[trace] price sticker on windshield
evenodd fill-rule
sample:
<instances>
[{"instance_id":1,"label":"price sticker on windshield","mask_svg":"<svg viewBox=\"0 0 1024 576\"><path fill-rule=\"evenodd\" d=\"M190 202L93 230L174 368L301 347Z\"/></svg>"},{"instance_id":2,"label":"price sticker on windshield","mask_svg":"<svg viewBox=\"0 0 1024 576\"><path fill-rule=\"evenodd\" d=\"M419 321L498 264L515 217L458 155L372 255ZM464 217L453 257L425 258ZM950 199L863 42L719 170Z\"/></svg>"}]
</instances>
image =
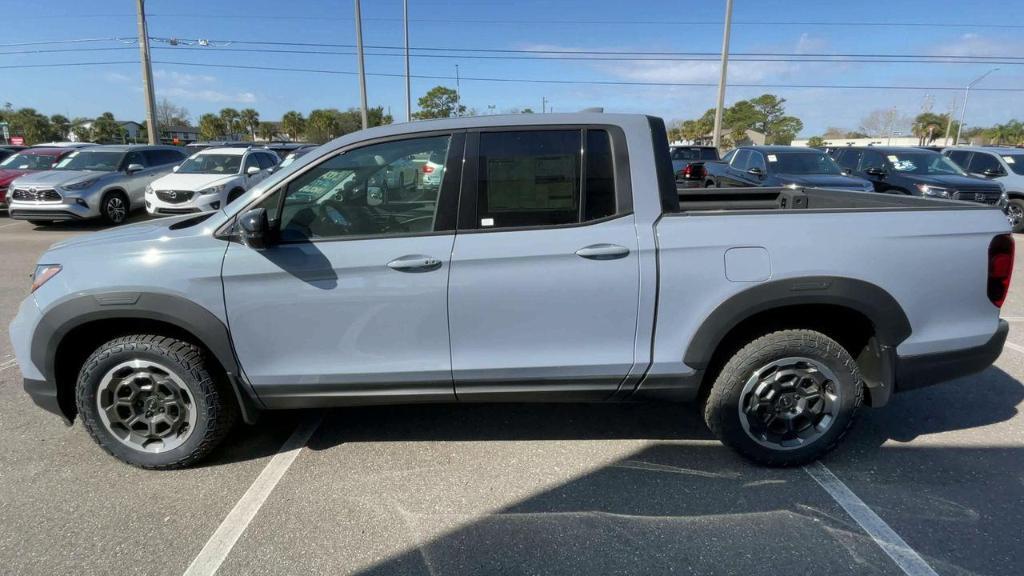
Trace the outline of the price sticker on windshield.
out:
<instances>
[{"instance_id":1,"label":"price sticker on windshield","mask_svg":"<svg viewBox=\"0 0 1024 576\"><path fill-rule=\"evenodd\" d=\"M1004 161L1009 164L1014 164L1015 162L1014 158L1010 156L1003 156Z\"/></svg>"},{"instance_id":2,"label":"price sticker on windshield","mask_svg":"<svg viewBox=\"0 0 1024 576\"><path fill-rule=\"evenodd\" d=\"M767 158L769 162L777 162L778 160L776 155L772 154L768 154L767 157Z\"/></svg>"},{"instance_id":3,"label":"price sticker on windshield","mask_svg":"<svg viewBox=\"0 0 1024 576\"><path fill-rule=\"evenodd\" d=\"M887 157L890 162L895 163L899 161L898 157L895 155L888 155Z\"/></svg>"}]
</instances>

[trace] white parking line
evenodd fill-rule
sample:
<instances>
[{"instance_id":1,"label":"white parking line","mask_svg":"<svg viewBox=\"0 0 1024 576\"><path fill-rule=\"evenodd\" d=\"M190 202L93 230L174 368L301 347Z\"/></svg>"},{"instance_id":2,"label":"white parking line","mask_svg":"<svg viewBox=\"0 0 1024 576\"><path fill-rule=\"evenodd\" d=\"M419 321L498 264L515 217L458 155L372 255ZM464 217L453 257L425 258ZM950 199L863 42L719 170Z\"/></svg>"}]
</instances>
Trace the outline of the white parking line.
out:
<instances>
[{"instance_id":1,"label":"white parking line","mask_svg":"<svg viewBox=\"0 0 1024 576\"><path fill-rule=\"evenodd\" d=\"M1005 320L1009 322L1024 322L1024 317L1020 316L1004 316L1006 317L1001 317L1002 320Z\"/></svg>"},{"instance_id":2,"label":"white parking line","mask_svg":"<svg viewBox=\"0 0 1024 576\"><path fill-rule=\"evenodd\" d=\"M1004 346L1019 353L1024 353L1024 347L1014 343L1008 341L1004 343Z\"/></svg>"},{"instance_id":3,"label":"white parking line","mask_svg":"<svg viewBox=\"0 0 1024 576\"><path fill-rule=\"evenodd\" d=\"M938 576L928 563L923 559L890 527L821 462L817 462L802 467L857 523L902 570L908 576Z\"/></svg>"},{"instance_id":4,"label":"white parking line","mask_svg":"<svg viewBox=\"0 0 1024 576\"><path fill-rule=\"evenodd\" d=\"M244 532L268 497L321 423L322 413L312 419L299 425L236 504L185 571L185 576L211 576L215 574L240 537Z\"/></svg>"},{"instance_id":5,"label":"white parking line","mask_svg":"<svg viewBox=\"0 0 1024 576\"><path fill-rule=\"evenodd\" d=\"M17 366L17 360L13 358L12 359L0 362L0 371Z\"/></svg>"},{"instance_id":6,"label":"white parking line","mask_svg":"<svg viewBox=\"0 0 1024 576\"><path fill-rule=\"evenodd\" d=\"M5 225L0 225L0 228L4 228L12 226L19 224L19 222L11 222L13 223L3 224Z\"/></svg>"}]
</instances>

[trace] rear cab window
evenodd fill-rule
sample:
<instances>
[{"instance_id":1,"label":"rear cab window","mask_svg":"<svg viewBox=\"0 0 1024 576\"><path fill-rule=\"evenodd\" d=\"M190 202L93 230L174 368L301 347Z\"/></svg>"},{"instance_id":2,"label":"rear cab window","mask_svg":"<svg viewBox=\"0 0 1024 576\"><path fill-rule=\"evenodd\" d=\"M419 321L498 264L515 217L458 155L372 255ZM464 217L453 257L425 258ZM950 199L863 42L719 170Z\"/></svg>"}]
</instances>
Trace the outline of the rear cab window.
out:
<instances>
[{"instance_id":1,"label":"rear cab window","mask_svg":"<svg viewBox=\"0 0 1024 576\"><path fill-rule=\"evenodd\" d=\"M479 133L475 219L469 227L480 229L499 229L580 224L613 216L618 213L614 157L611 137L605 129L533 129Z\"/></svg>"}]
</instances>

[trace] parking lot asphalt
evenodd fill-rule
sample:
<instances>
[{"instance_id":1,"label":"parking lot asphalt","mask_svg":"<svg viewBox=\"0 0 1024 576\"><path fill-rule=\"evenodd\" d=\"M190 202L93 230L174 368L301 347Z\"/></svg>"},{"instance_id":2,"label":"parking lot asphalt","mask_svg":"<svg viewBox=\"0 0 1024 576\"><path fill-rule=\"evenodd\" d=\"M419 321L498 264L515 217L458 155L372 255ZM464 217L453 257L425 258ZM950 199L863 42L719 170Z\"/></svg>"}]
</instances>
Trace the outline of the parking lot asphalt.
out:
<instances>
[{"instance_id":1,"label":"parking lot asphalt","mask_svg":"<svg viewBox=\"0 0 1024 576\"><path fill-rule=\"evenodd\" d=\"M209 462L190 470L145 472L119 463L95 446L79 424L70 428L36 407L23 392L7 336L0 338L0 574L176 574L218 567L218 574L800 574L1024 574L1024 384L1024 258L1018 258L1014 286L1002 314L1011 321L1010 343L995 365L979 375L896 396L885 409L866 410L845 443L816 467L777 470L754 467L719 444L702 425L692 406L667 404L408 406L266 413L256 427L239 426ZM28 273L50 243L96 228L73 224L38 228L0 216L0 325L5 329L29 288ZM275 455L302 428L314 431L287 459ZM835 476L841 493L818 482ZM851 507L843 489L857 500Z\"/></svg>"}]
</instances>

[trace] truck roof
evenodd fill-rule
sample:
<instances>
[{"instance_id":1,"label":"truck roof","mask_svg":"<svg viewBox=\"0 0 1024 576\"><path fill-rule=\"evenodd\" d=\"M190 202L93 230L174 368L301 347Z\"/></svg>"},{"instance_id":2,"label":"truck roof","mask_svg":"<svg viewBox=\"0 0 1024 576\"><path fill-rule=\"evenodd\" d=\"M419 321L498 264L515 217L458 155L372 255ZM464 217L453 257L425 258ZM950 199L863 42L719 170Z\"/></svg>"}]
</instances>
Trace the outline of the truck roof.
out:
<instances>
[{"instance_id":1,"label":"truck roof","mask_svg":"<svg viewBox=\"0 0 1024 576\"><path fill-rule=\"evenodd\" d=\"M415 122L398 123L375 127L343 136L337 140L347 139L352 135L359 135L354 139L363 140L369 137L383 137L423 131L467 129L469 128L542 125L610 124L614 125L631 122L647 118L641 114L611 114L591 112L581 112L579 113L489 115L414 121Z\"/></svg>"},{"instance_id":2,"label":"truck roof","mask_svg":"<svg viewBox=\"0 0 1024 576\"><path fill-rule=\"evenodd\" d=\"M751 146L740 146L736 148L743 148L756 150L764 152L773 152L777 153L794 152L801 152L816 151L821 152L821 150L817 148L800 147L781 145L755 145Z\"/></svg>"}]
</instances>

